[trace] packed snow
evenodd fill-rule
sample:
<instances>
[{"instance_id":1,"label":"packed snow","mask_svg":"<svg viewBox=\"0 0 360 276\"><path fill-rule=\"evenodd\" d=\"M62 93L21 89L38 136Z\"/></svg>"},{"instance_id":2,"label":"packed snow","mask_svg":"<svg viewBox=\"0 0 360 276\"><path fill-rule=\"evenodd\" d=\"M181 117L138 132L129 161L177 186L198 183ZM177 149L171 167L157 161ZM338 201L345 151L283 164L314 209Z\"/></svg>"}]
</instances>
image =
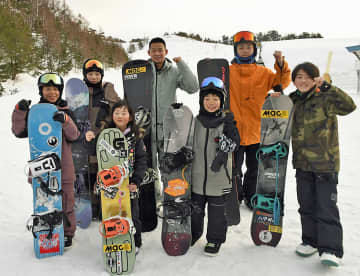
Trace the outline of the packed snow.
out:
<instances>
[{"instance_id":1,"label":"packed snow","mask_svg":"<svg viewBox=\"0 0 360 276\"><path fill-rule=\"evenodd\" d=\"M341 219L344 231L344 257L339 268L329 268L320 264L318 254L308 258L297 257L294 250L301 240L301 231L296 194L296 184L290 156L287 176L285 202L285 214L282 240L276 248L254 245L250 236L250 224L252 213L245 207L241 205L241 224L228 228L227 241L221 248L219 256L213 258L203 255L203 248L206 243L205 234L185 256L173 257L167 256L161 246L161 219L156 230L149 233L143 233L143 246L137 259L134 275L158 276L163 275L285 275L360 275L360 239L359 230L360 194L358 156L359 152L360 128L356 120L360 118L360 114L357 110L346 117L339 117L339 126L341 161L341 168L339 177L338 194ZM24 167L29 158L28 140L15 138L11 132L11 113L16 103L21 99L31 99L33 103L38 103L39 97L36 83L37 79L23 73L16 82L4 83L7 90L18 88L19 93L12 95L6 95L0 98L0 109L2 113L0 120L1 153L0 166L3 179L0 191L0 217L1 227L0 266L2 275L108 275L104 269L101 254L101 237L98 232L99 222L93 222L87 230L77 229L73 247L65 252L63 256L40 259L34 257L32 234L25 229L25 222L32 213L32 191L24 173ZM315 39L271 42L263 43L262 54L265 64L272 69L274 61L272 54L275 50L282 50L291 68L304 61L310 61L318 65L323 74L327 63L328 51L334 51L330 71L334 84L348 92L359 106L360 99L357 93L356 57L345 50L345 46L360 45L360 37L352 39ZM234 55L232 46L205 43L172 36L165 37L170 58L181 56L195 73L197 62L204 58L226 58L230 61ZM113 82L119 95L123 97L121 73L121 67L116 70L105 70L104 80ZM196 115L198 111L198 94L190 95L178 90L178 101L188 105ZM148 59L146 49L133 53L132 59ZM65 80L74 77L82 78L81 71L65 75ZM288 94L295 89L291 84L284 92Z\"/></svg>"}]
</instances>

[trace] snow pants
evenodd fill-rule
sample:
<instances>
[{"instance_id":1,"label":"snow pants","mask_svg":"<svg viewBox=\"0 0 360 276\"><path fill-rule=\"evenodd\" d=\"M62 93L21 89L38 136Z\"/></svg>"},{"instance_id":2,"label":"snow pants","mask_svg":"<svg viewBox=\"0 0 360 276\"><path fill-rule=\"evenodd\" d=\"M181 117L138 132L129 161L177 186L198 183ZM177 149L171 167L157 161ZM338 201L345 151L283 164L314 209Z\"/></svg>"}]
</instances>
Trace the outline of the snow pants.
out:
<instances>
[{"instance_id":1,"label":"snow pants","mask_svg":"<svg viewBox=\"0 0 360 276\"><path fill-rule=\"evenodd\" d=\"M63 192L62 199L62 206L64 215L64 219L63 223L64 227L64 235L73 237L75 233L76 227L76 220L74 206L75 208L75 206L74 183L70 182L62 182L62 188Z\"/></svg>"},{"instance_id":2,"label":"snow pants","mask_svg":"<svg viewBox=\"0 0 360 276\"><path fill-rule=\"evenodd\" d=\"M135 246L137 247L141 247L142 243L141 230L142 232L141 226L140 213L139 200L138 198L135 198L131 199L131 212L132 220L136 230L136 232L134 236L135 242Z\"/></svg>"},{"instance_id":3,"label":"snow pants","mask_svg":"<svg viewBox=\"0 0 360 276\"><path fill-rule=\"evenodd\" d=\"M308 244L318 249L320 256L324 251L335 255L340 258L343 256L343 233L342 226L340 222L339 211L337 205L337 195L338 173L317 173L305 171L298 169L296 170L297 194L298 202L300 206L299 211L301 220L302 232L302 239L303 243Z\"/></svg>"},{"instance_id":4,"label":"snow pants","mask_svg":"<svg viewBox=\"0 0 360 276\"><path fill-rule=\"evenodd\" d=\"M258 161L256 158L256 153L259 148L259 144L254 144L252 145L244 146L240 146L236 152L234 152L235 164L235 170L237 181L238 200L241 204L243 197L249 205L252 197L256 192L256 188L258 169ZM243 176L242 168L245 158L246 171Z\"/></svg>"},{"instance_id":5,"label":"snow pants","mask_svg":"<svg viewBox=\"0 0 360 276\"><path fill-rule=\"evenodd\" d=\"M202 236L204 227L205 206L207 202L208 204L207 210L208 218L207 233L206 237L208 242L213 243L224 243L226 239L227 225L225 214L225 200L223 196L205 196L193 193L192 192L191 199L193 207L191 216L192 244L193 244Z\"/></svg>"}]
</instances>

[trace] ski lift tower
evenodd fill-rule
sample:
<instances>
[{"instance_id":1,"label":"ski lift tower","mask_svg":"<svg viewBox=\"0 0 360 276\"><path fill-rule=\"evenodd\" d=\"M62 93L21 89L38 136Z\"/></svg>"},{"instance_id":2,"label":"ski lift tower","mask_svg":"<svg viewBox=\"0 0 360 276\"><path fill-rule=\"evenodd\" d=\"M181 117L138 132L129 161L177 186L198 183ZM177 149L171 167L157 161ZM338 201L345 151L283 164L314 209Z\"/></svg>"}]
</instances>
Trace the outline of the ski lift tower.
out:
<instances>
[{"instance_id":1,"label":"ski lift tower","mask_svg":"<svg viewBox=\"0 0 360 276\"><path fill-rule=\"evenodd\" d=\"M360 94L360 45L355 45L357 46L350 46L346 47L347 50L352 53L356 56L358 60L357 63L357 74L358 78L357 93Z\"/></svg>"}]
</instances>

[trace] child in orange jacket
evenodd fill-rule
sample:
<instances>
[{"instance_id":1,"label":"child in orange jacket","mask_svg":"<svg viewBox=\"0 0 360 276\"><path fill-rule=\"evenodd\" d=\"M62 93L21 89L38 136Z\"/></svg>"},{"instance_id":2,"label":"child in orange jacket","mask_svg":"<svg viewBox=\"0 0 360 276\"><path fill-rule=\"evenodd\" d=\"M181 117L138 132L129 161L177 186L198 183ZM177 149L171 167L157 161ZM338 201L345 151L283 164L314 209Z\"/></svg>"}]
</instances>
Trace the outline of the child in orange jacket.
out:
<instances>
[{"instance_id":1,"label":"child in orange jacket","mask_svg":"<svg viewBox=\"0 0 360 276\"><path fill-rule=\"evenodd\" d=\"M255 58L257 54L256 39L252 32L244 31L236 33L233 37L235 57L230 66L230 108L234 115L237 126L241 139L240 146L234 157L237 174L238 192L238 197L240 204L244 196L245 203L252 210L251 201L251 197L256 193L256 187L258 166L258 162L256 158L256 153L259 147L260 137L261 109L266 97L271 89L278 90L275 88L286 88L290 83L290 70L286 61L285 61L281 51L274 51L275 66L276 74L270 69L256 64ZM241 184L243 175L241 170L245 155L246 157L246 166L247 170L244 177L243 184ZM272 96L279 96L280 92L272 93Z\"/></svg>"}]
</instances>

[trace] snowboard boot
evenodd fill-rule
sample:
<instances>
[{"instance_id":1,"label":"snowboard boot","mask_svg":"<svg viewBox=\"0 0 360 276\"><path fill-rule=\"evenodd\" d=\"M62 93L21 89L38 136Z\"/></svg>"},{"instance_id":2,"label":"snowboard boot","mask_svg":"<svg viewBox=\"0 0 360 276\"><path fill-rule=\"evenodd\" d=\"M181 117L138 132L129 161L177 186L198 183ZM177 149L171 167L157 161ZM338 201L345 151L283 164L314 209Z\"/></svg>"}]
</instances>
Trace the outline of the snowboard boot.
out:
<instances>
[{"instance_id":1,"label":"snowboard boot","mask_svg":"<svg viewBox=\"0 0 360 276\"><path fill-rule=\"evenodd\" d=\"M320 257L320 261L323 265L330 266L338 267L340 264L340 258L336 257L335 255L330 253L325 252L323 253L322 253Z\"/></svg>"},{"instance_id":2,"label":"snowboard boot","mask_svg":"<svg viewBox=\"0 0 360 276\"><path fill-rule=\"evenodd\" d=\"M204 250L205 255L212 256L217 256L219 252L221 245L221 243L210 243L208 242L205 247Z\"/></svg>"},{"instance_id":3,"label":"snowboard boot","mask_svg":"<svg viewBox=\"0 0 360 276\"><path fill-rule=\"evenodd\" d=\"M313 246L303 243L301 243L301 244L297 246L296 251L295 250L296 254L297 254L302 257L308 257L312 255L318 251L316 247L315 249Z\"/></svg>"},{"instance_id":4,"label":"snowboard boot","mask_svg":"<svg viewBox=\"0 0 360 276\"><path fill-rule=\"evenodd\" d=\"M64 236L64 248L66 249L70 249L72 246L72 237L70 236Z\"/></svg>"}]
</instances>

